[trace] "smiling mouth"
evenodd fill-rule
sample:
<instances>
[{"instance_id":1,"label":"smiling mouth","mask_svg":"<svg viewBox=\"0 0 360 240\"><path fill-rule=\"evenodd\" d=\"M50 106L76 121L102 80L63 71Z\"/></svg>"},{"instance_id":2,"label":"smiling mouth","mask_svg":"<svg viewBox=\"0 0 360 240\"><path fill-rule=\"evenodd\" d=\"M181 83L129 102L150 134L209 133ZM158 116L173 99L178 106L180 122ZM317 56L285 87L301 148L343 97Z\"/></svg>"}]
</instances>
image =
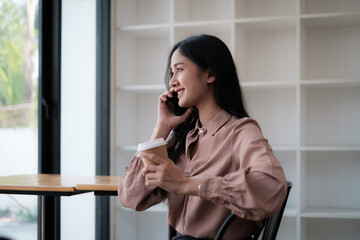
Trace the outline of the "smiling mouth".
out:
<instances>
[{"instance_id":1,"label":"smiling mouth","mask_svg":"<svg viewBox=\"0 0 360 240\"><path fill-rule=\"evenodd\" d=\"M185 89L181 88L183 89L178 89L177 88L176 93L178 93L178 96L182 94L183 93Z\"/></svg>"}]
</instances>

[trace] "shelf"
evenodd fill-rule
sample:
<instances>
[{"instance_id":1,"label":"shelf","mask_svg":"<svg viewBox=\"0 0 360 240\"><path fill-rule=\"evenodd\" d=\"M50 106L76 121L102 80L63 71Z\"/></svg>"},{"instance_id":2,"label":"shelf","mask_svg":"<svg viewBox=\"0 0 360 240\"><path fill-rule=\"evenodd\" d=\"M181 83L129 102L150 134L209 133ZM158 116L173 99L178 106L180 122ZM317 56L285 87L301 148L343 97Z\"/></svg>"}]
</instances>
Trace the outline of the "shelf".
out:
<instances>
[{"instance_id":1,"label":"shelf","mask_svg":"<svg viewBox=\"0 0 360 240\"><path fill-rule=\"evenodd\" d=\"M301 146L300 149L302 151L314 152L319 151L330 151L340 152L345 151L343 152L352 151L360 151L360 146L356 147L340 146Z\"/></svg>"},{"instance_id":2,"label":"shelf","mask_svg":"<svg viewBox=\"0 0 360 240\"><path fill-rule=\"evenodd\" d=\"M289 89L294 88L297 86L297 82L295 81L267 81L269 82L255 81L251 82L249 81L241 81L240 79L240 84L242 88L247 89Z\"/></svg>"},{"instance_id":3,"label":"shelf","mask_svg":"<svg viewBox=\"0 0 360 240\"><path fill-rule=\"evenodd\" d=\"M157 85L126 85L118 87L117 86L117 90L128 92L143 93L157 93L161 94L162 92L166 91L165 85L163 84L159 84Z\"/></svg>"},{"instance_id":4,"label":"shelf","mask_svg":"<svg viewBox=\"0 0 360 240\"><path fill-rule=\"evenodd\" d=\"M296 208L290 208L286 207L284 211L284 217L296 217L298 212Z\"/></svg>"},{"instance_id":5,"label":"shelf","mask_svg":"<svg viewBox=\"0 0 360 240\"><path fill-rule=\"evenodd\" d=\"M301 212L301 217L308 218L322 218L343 219L360 219L360 208L348 208L350 209L344 208L345 209L337 208L308 208Z\"/></svg>"},{"instance_id":6,"label":"shelf","mask_svg":"<svg viewBox=\"0 0 360 240\"><path fill-rule=\"evenodd\" d=\"M232 22L228 20L212 20L210 21L201 21L183 22L177 22L173 24L174 27L178 27L189 28L193 27L194 28L200 28L205 27L203 28L207 31L216 31L220 30L217 28L222 25L225 26L225 25L227 26Z\"/></svg>"},{"instance_id":7,"label":"shelf","mask_svg":"<svg viewBox=\"0 0 360 240\"><path fill-rule=\"evenodd\" d=\"M284 146L278 145L274 145L273 147L272 145L272 149L273 151L284 152L289 152L296 151L297 149L297 147L295 146L288 146L282 145Z\"/></svg>"},{"instance_id":8,"label":"shelf","mask_svg":"<svg viewBox=\"0 0 360 240\"><path fill-rule=\"evenodd\" d=\"M258 31L263 30L261 31L270 30L280 30L295 29L296 27L296 17L292 16L281 16L279 17L269 17L253 18L237 19L236 18L235 23L248 31Z\"/></svg>"},{"instance_id":9,"label":"shelf","mask_svg":"<svg viewBox=\"0 0 360 240\"><path fill-rule=\"evenodd\" d=\"M360 234L360 194L356 190L360 180L360 119L360 0L162 0L116 0L114 35L114 57L113 72L115 88L112 93L114 98L113 127L114 138L112 170L117 174L122 175L137 149L137 143L148 140L156 123L158 96L165 91L164 76L169 49L174 44L187 37L204 33L214 35L223 40L233 55L248 112L258 122L276 157L283 167L286 177L293 185L278 235L279 239L311 240L316 239L357 239ZM140 213L125 210L117 203L119 224L131 222L131 228L125 224L125 230L133 235L125 239L140 239L138 225L151 223L153 216L158 220L166 215L166 209L159 207ZM123 233L119 231L115 236L122 239Z\"/></svg>"},{"instance_id":10,"label":"shelf","mask_svg":"<svg viewBox=\"0 0 360 240\"><path fill-rule=\"evenodd\" d=\"M148 24L146 25L137 25L125 26L117 29L118 32L122 32L129 35L130 36L138 38L159 37L159 36L166 37L170 34L170 25L168 24L160 24L152 25Z\"/></svg>"},{"instance_id":11,"label":"shelf","mask_svg":"<svg viewBox=\"0 0 360 240\"><path fill-rule=\"evenodd\" d=\"M302 79L304 80L300 80L300 85L304 87L311 88L316 88L316 87L320 88L339 87L350 87L354 86L355 87L359 87L360 85L360 80L342 79Z\"/></svg>"},{"instance_id":12,"label":"shelf","mask_svg":"<svg viewBox=\"0 0 360 240\"><path fill-rule=\"evenodd\" d=\"M240 84L242 88L249 89L291 89L296 87L297 86L297 82L288 82L284 81L272 82L244 82L240 81ZM120 91L128 92L143 93L151 92L156 93L161 93L165 91L166 91L165 85L163 84L150 84L146 85L128 85L118 86L116 89ZM325 84L327 83L318 82L319 86L321 84ZM317 84L312 84L310 82L309 85L315 85ZM307 85L308 83L303 83L303 85ZM360 83L359 81L359 85L360 87Z\"/></svg>"},{"instance_id":13,"label":"shelf","mask_svg":"<svg viewBox=\"0 0 360 240\"><path fill-rule=\"evenodd\" d=\"M300 20L301 18L301 23L305 24L306 27L310 29L315 28L336 27L348 27L359 26L360 22L360 11L356 11L358 12L335 13L327 13L311 14L301 15Z\"/></svg>"}]
</instances>

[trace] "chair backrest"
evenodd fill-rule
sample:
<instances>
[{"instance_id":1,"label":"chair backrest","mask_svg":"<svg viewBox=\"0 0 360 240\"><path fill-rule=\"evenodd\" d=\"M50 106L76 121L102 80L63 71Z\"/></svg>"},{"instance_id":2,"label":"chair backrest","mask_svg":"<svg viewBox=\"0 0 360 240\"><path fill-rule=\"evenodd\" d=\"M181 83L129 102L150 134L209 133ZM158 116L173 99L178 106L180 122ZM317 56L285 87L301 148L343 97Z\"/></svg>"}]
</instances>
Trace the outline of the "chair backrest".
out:
<instances>
[{"instance_id":1,"label":"chair backrest","mask_svg":"<svg viewBox=\"0 0 360 240\"><path fill-rule=\"evenodd\" d=\"M260 233L254 236L253 235L253 240L254 240L258 239L262 232L262 240L275 240L281 221L288 198L290 191L292 187L292 183L288 181L287 184L288 188L287 189L287 194L283 204L282 205L278 212L264 220L263 229L263 230L259 232ZM229 226L237 216L235 214L231 213L224 222L220 229L219 230L215 239L216 240L221 240L226 231Z\"/></svg>"},{"instance_id":2,"label":"chair backrest","mask_svg":"<svg viewBox=\"0 0 360 240\"><path fill-rule=\"evenodd\" d=\"M292 187L292 183L291 182L287 182L288 187L287 192L286 198L282 206L278 212L272 216L265 219L265 223L264 224L262 240L275 240L283 215L286 205L290 191Z\"/></svg>"}]
</instances>

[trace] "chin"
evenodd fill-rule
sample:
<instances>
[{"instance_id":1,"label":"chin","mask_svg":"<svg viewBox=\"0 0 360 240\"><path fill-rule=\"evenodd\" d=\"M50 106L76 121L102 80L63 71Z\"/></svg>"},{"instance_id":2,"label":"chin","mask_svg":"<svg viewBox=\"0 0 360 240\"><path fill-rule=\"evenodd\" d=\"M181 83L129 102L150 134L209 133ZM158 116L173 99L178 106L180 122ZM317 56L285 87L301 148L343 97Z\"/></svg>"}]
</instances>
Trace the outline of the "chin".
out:
<instances>
[{"instance_id":1,"label":"chin","mask_svg":"<svg viewBox=\"0 0 360 240\"><path fill-rule=\"evenodd\" d=\"M183 108L189 107L187 103L179 99L178 105Z\"/></svg>"},{"instance_id":2,"label":"chin","mask_svg":"<svg viewBox=\"0 0 360 240\"><path fill-rule=\"evenodd\" d=\"M186 99L182 97L181 97L178 102L178 105L182 108L188 108L192 106L194 106L190 103L192 102L186 101Z\"/></svg>"},{"instance_id":3,"label":"chin","mask_svg":"<svg viewBox=\"0 0 360 240\"><path fill-rule=\"evenodd\" d=\"M179 103L179 105L181 108L185 108L188 107L184 105Z\"/></svg>"}]
</instances>

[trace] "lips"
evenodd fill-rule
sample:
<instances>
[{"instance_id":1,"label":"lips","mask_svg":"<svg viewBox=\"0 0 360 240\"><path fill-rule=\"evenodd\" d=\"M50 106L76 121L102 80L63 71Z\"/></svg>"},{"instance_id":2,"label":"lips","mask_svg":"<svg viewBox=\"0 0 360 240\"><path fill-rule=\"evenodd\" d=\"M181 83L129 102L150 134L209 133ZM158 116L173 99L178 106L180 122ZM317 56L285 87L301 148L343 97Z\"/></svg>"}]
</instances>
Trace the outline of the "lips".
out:
<instances>
[{"instance_id":1,"label":"lips","mask_svg":"<svg viewBox=\"0 0 360 240\"><path fill-rule=\"evenodd\" d=\"M185 89L183 88L178 88L180 89L175 89L175 92L178 93L178 97L183 93Z\"/></svg>"}]
</instances>

